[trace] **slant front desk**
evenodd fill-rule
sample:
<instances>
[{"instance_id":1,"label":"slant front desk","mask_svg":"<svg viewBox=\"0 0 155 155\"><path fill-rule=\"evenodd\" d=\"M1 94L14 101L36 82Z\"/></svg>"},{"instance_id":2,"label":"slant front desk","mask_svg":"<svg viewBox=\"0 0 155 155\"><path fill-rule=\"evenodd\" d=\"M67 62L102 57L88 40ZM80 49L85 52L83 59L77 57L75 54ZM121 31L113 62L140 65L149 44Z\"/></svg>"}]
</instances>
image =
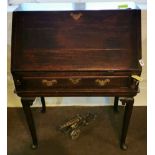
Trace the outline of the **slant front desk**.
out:
<instances>
[{"instance_id":1,"label":"slant front desk","mask_svg":"<svg viewBox=\"0 0 155 155\"><path fill-rule=\"evenodd\" d=\"M36 131L30 107L33 103L36 97L41 97L43 107L42 111L45 112L45 102L44 97L71 96L111 96L115 97L114 104L114 111L117 111L119 98L125 105L125 110L122 129L122 134L120 140L120 145L122 149L127 149L125 142L126 136L134 102L134 96L138 93L139 89L138 88L139 82L136 77L141 75L141 66L139 62L141 58L141 10L133 3L120 3L116 2L112 3L101 3L70 3L22 4L17 10L13 12L12 37L12 55L11 70L13 77L17 95L21 97L21 101L32 137L33 144L33 148L36 148L38 144L37 140Z\"/></svg>"}]
</instances>

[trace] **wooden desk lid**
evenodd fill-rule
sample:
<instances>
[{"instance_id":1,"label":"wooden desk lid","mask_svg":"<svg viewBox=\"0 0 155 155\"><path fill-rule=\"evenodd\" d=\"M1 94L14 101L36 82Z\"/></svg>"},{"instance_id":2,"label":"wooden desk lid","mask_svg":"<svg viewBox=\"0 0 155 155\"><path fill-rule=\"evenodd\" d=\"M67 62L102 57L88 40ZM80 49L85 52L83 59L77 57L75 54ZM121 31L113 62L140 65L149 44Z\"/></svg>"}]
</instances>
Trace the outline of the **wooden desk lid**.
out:
<instances>
[{"instance_id":1,"label":"wooden desk lid","mask_svg":"<svg viewBox=\"0 0 155 155\"><path fill-rule=\"evenodd\" d=\"M139 59L141 59L141 15L140 10L116 10L84 11L79 11L42 11L15 12L13 13L12 38L12 71L85 71L120 70L137 70L139 67ZM77 20L72 16L80 16Z\"/></svg>"}]
</instances>

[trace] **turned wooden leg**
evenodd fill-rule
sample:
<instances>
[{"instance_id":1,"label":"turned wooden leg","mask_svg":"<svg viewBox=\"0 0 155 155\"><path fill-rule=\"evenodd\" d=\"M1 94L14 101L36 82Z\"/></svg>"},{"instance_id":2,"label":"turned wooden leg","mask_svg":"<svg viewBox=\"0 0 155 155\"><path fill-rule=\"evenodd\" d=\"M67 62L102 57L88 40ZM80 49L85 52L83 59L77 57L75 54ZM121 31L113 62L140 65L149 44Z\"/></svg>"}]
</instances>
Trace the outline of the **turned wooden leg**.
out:
<instances>
[{"instance_id":1,"label":"turned wooden leg","mask_svg":"<svg viewBox=\"0 0 155 155\"><path fill-rule=\"evenodd\" d=\"M134 99L132 98L123 98L125 99L121 99L122 103L126 103L125 108L124 116L122 129L121 142L120 146L123 150L127 150L127 146L126 143L125 143L128 130L128 128L132 112L134 101Z\"/></svg>"},{"instance_id":2,"label":"turned wooden leg","mask_svg":"<svg viewBox=\"0 0 155 155\"><path fill-rule=\"evenodd\" d=\"M21 101L23 108L26 118L28 125L32 138L33 143L32 145L32 149L36 149L38 145L37 139L35 126L31 110L30 106L31 106L35 98L21 98Z\"/></svg>"},{"instance_id":3,"label":"turned wooden leg","mask_svg":"<svg viewBox=\"0 0 155 155\"><path fill-rule=\"evenodd\" d=\"M117 96L115 96L114 101L114 112L118 112L118 103L119 97Z\"/></svg>"},{"instance_id":4,"label":"turned wooden leg","mask_svg":"<svg viewBox=\"0 0 155 155\"><path fill-rule=\"evenodd\" d=\"M43 113L47 112L46 111L45 98L43 96L39 98L41 98L42 107L41 112Z\"/></svg>"}]
</instances>

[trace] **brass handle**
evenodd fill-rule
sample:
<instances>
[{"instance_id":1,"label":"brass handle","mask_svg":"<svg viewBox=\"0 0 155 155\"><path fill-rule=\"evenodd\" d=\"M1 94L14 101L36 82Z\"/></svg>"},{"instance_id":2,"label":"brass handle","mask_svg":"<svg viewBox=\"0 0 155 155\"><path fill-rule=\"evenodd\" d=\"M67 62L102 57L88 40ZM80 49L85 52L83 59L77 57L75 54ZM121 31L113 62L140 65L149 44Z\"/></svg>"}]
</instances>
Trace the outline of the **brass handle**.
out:
<instances>
[{"instance_id":1,"label":"brass handle","mask_svg":"<svg viewBox=\"0 0 155 155\"><path fill-rule=\"evenodd\" d=\"M70 15L73 19L77 21L78 20L79 20L82 15L82 13L70 13Z\"/></svg>"},{"instance_id":2,"label":"brass handle","mask_svg":"<svg viewBox=\"0 0 155 155\"><path fill-rule=\"evenodd\" d=\"M97 79L95 80L96 84L98 84L100 86L104 86L108 84L110 81L110 79L100 80L101 79Z\"/></svg>"},{"instance_id":3,"label":"brass handle","mask_svg":"<svg viewBox=\"0 0 155 155\"><path fill-rule=\"evenodd\" d=\"M79 78L75 78L77 79L70 78L69 81L73 84L75 85L79 83L81 79Z\"/></svg>"},{"instance_id":4,"label":"brass handle","mask_svg":"<svg viewBox=\"0 0 155 155\"><path fill-rule=\"evenodd\" d=\"M45 86L49 87L54 85L57 84L57 80L42 80L42 84Z\"/></svg>"}]
</instances>

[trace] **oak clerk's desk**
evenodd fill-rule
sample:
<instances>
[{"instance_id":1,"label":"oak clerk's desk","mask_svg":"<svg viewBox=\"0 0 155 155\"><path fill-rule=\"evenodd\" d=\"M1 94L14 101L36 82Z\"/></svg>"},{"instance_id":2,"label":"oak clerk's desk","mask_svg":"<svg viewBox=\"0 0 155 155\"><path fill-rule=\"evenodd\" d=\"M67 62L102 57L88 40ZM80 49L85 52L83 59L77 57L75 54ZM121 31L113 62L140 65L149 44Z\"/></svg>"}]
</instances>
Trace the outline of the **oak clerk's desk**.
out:
<instances>
[{"instance_id":1,"label":"oak clerk's desk","mask_svg":"<svg viewBox=\"0 0 155 155\"><path fill-rule=\"evenodd\" d=\"M137 9L134 3L129 3L127 9L108 8L110 3L92 3L78 4L66 3L52 4L34 4L22 4L19 9L13 13L12 38L12 56L11 69L16 89L17 95L20 97L30 130L33 142L33 148L36 148L38 144L35 127L30 107L33 103L36 97L40 97L43 105L43 111L45 111L45 102L44 97L51 96L115 96L114 109L116 112L118 105L118 98L123 97L121 100L125 105L125 111L120 145L123 150L127 148L125 141L134 101L133 97L138 93L138 86L139 82L130 76L135 75L141 76L141 68L139 61L141 58L141 10ZM41 6L45 7L43 12ZM32 5L34 10L31 10Z\"/></svg>"}]
</instances>

